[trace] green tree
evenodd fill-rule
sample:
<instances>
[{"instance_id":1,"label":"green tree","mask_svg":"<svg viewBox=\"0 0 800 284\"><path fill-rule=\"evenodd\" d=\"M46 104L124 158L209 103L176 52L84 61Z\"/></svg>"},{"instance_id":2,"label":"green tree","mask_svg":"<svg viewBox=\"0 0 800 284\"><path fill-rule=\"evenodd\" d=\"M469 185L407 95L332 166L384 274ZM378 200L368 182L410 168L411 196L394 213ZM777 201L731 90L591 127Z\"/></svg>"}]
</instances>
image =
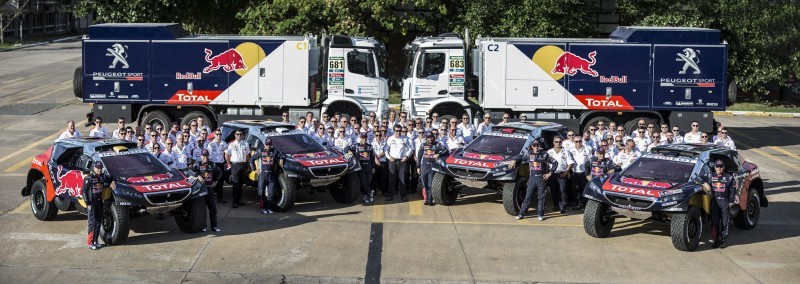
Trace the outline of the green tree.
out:
<instances>
[{"instance_id":1,"label":"green tree","mask_svg":"<svg viewBox=\"0 0 800 284\"><path fill-rule=\"evenodd\" d=\"M243 25L242 21L236 18L236 14L247 4L248 0L79 0L76 4L75 11L76 15L83 16L93 12L95 23L131 23L168 22L181 23L186 30L191 33L237 33Z\"/></svg>"},{"instance_id":2,"label":"green tree","mask_svg":"<svg viewBox=\"0 0 800 284\"><path fill-rule=\"evenodd\" d=\"M657 0L620 0L619 5L622 25L680 26L713 28L721 31L723 40L729 43L729 71L741 89L748 92L767 93L767 83L783 83L800 74L800 7L796 0L713 0L701 1L679 0L666 2Z\"/></svg>"}]
</instances>

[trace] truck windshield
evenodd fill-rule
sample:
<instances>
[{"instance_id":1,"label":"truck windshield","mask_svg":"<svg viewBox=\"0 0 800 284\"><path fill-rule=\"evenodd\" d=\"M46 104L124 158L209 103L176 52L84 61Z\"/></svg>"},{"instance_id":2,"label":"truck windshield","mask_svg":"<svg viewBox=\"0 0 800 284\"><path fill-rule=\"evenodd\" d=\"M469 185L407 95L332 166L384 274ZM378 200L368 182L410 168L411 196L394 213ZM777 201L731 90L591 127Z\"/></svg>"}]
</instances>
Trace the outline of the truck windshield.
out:
<instances>
[{"instance_id":1,"label":"truck windshield","mask_svg":"<svg viewBox=\"0 0 800 284\"><path fill-rule=\"evenodd\" d=\"M482 154L498 154L508 156L519 154L524 146L526 139L483 135L478 137L475 141L468 145L464 151Z\"/></svg>"},{"instance_id":2,"label":"truck windshield","mask_svg":"<svg viewBox=\"0 0 800 284\"><path fill-rule=\"evenodd\" d=\"M428 52L424 53L419 57L417 70L417 74L424 77L434 75L440 74L444 72L446 55L445 53L435 52Z\"/></svg>"},{"instance_id":3,"label":"truck windshield","mask_svg":"<svg viewBox=\"0 0 800 284\"><path fill-rule=\"evenodd\" d=\"M276 150L284 154L292 154L316 152L320 152L325 151L325 148L308 135L302 134L297 134L295 135L287 135L269 136L275 146Z\"/></svg>"},{"instance_id":4,"label":"truck windshield","mask_svg":"<svg viewBox=\"0 0 800 284\"><path fill-rule=\"evenodd\" d=\"M151 153L138 153L134 154L125 154L103 157L101 159L107 171L114 177L129 177L144 176L168 172L169 171L163 163Z\"/></svg>"},{"instance_id":5,"label":"truck windshield","mask_svg":"<svg viewBox=\"0 0 800 284\"><path fill-rule=\"evenodd\" d=\"M349 72L362 75L369 77L375 77L376 75L375 60L372 52L359 51L351 51L347 53L347 68Z\"/></svg>"},{"instance_id":6,"label":"truck windshield","mask_svg":"<svg viewBox=\"0 0 800 284\"><path fill-rule=\"evenodd\" d=\"M622 172L622 176L631 177L646 180L655 180L679 183L688 181L691 175L694 165L693 163L647 158L640 158L636 161L624 171Z\"/></svg>"}]
</instances>

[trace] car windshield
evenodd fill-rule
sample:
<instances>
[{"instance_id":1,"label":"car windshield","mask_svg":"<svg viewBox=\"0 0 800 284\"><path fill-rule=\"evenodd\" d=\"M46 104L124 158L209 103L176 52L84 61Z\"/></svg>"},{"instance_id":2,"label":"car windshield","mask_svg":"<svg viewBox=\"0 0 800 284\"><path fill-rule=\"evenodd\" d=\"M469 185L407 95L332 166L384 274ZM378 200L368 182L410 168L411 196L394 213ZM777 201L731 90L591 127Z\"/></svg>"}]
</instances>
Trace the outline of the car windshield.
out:
<instances>
[{"instance_id":1,"label":"car windshield","mask_svg":"<svg viewBox=\"0 0 800 284\"><path fill-rule=\"evenodd\" d=\"M110 174L115 177L127 177L144 176L168 172L169 171L163 163L151 153L137 153L133 154L126 154L102 157L101 160Z\"/></svg>"},{"instance_id":2,"label":"car windshield","mask_svg":"<svg viewBox=\"0 0 800 284\"><path fill-rule=\"evenodd\" d=\"M487 135L480 136L467 147L464 151L483 154L515 155L519 154L524 146L526 139L510 137L506 137Z\"/></svg>"},{"instance_id":3,"label":"car windshield","mask_svg":"<svg viewBox=\"0 0 800 284\"><path fill-rule=\"evenodd\" d=\"M641 158L636 161L624 171L622 172L622 176L631 177L646 180L656 180L680 183L688 181L695 164L678 161L672 161L660 159L645 158Z\"/></svg>"},{"instance_id":4,"label":"car windshield","mask_svg":"<svg viewBox=\"0 0 800 284\"><path fill-rule=\"evenodd\" d=\"M325 151L325 148L311 137L304 134L296 134L294 135L287 135L269 136L277 150L284 154L289 154L308 153Z\"/></svg>"}]
</instances>

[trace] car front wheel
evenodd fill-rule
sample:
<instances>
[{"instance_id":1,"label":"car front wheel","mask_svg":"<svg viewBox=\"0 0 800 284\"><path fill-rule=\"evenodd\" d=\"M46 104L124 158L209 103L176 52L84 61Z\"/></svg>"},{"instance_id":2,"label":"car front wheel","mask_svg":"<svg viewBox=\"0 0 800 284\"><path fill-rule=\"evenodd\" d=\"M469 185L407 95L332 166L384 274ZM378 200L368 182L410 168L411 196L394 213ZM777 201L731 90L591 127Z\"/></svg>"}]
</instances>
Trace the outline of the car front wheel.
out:
<instances>
[{"instance_id":1,"label":"car front wheel","mask_svg":"<svg viewBox=\"0 0 800 284\"><path fill-rule=\"evenodd\" d=\"M703 228L703 222L700 210L696 207L690 206L688 211L685 213L676 213L672 215L671 225L671 229L670 231L672 242L675 248L682 251L694 251L698 247Z\"/></svg>"},{"instance_id":2,"label":"car front wheel","mask_svg":"<svg viewBox=\"0 0 800 284\"><path fill-rule=\"evenodd\" d=\"M596 238L604 238L608 236L613 227L615 220L612 216L608 205L594 200L589 200L586 205L584 213L583 222L585 232L589 235Z\"/></svg>"}]
</instances>

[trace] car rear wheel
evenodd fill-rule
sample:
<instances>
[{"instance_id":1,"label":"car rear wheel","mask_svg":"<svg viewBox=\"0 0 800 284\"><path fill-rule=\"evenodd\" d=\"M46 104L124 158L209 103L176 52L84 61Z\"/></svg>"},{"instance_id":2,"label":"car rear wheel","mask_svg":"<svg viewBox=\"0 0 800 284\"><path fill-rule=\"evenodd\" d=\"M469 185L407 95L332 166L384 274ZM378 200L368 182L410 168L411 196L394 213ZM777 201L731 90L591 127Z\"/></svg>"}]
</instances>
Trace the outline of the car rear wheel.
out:
<instances>
[{"instance_id":1,"label":"car rear wheel","mask_svg":"<svg viewBox=\"0 0 800 284\"><path fill-rule=\"evenodd\" d=\"M281 173L278 177L278 184L280 187L275 191L277 195L272 197L272 210L280 212L286 212L292 209L292 206L294 206L294 202L297 198L297 182L292 178L288 177L285 173Z\"/></svg>"},{"instance_id":2,"label":"car rear wheel","mask_svg":"<svg viewBox=\"0 0 800 284\"><path fill-rule=\"evenodd\" d=\"M206 227L207 212L204 197L198 197L200 198L195 198L183 203L174 216L176 223L182 232L187 233L195 233Z\"/></svg>"},{"instance_id":3,"label":"car rear wheel","mask_svg":"<svg viewBox=\"0 0 800 284\"><path fill-rule=\"evenodd\" d=\"M340 203L345 204L349 204L353 202L358 199L360 192L360 181L358 173L354 172L350 173L343 177L341 181L333 185L330 190L332 196L334 200Z\"/></svg>"},{"instance_id":4,"label":"car rear wheel","mask_svg":"<svg viewBox=\"0 0 800 284\"><path fill-rule=\"evenodd\" d=\"M36 218L42 221L49 221L54 220L57 214L58 210L53 202L47 201L46 194L46 188L43 180L36 180L32 185L32 193L30 197L31 208L33 213Z\"/></svg>"},{"instance_id":5,"label":"car rear wheel","mask_svg":"<svg viewBox=\"0 0 800 284\"><path fill-rule=\"evenodd\" d=\"M502 184L503 202L504 208L507 214L514 216L517 216L521 213L527 213L525 212L520 212L523 203L525 198L526 191L526 187L527 179L523 178L518 178L517 181L504 183Z\"/></svg>"},{"instance_id":6,"label":"car rear wheel","mask_svg":"<svg viewBox=\"0 0 800 284\"><path fill-rule=\"evenodd\" d=\"M604 238L609 235L616 220L611 215L610 209L608 205L594 200L589 200L586 205L584 213L583 222L585 232L589 235L596 238Z\"/></svg>"},{"instance_id":7,"label":"car rear wheel","mask_svg":"<svg viewBox=\"0 0 800 284\"><path fill-rule=\"evenodd\" d=\"M757 193L755 188L751 188L748 192L748 196L747 201L746 210L740 210L738 215L734 219L734 223L736 227L740 229L749 230L755 228L758 222L760 215L761 204L759 195Z\"/></svg>"},{"instance_id":8,"label":"car rear wheel","mask_svg":"<svg viewBox=\"0 0 800 284\"><path fill-rule=\"evenodd\" d=\"M448 206L454 204L458 196L458 190L452 187L453 178L449 176L439 173L435 173L431 182L431 194L434 202L444 205Z\"/></svg>"},{"instance_id":9,"label":"car rear wheel","mask_svg":"<svg viewBox=\"0 0 800 284\"><path fill-rule=\"evenodd\" d=\"M130 225L130 214L128 206L124 206L114 203L104 209L102 217L102 222L100 230L100 235L103 242L109 245L118 245L124 243L129 235Z\"/></svg>"},{"instance_id":10,"label":"car rear wheel","mask_svg":"<svg viewBox=\"0 0 800 284\"><path fill-rule=\"evenodd\" d=\"M672 215L670 235L675 248L682 251L693 251L697 249L702 234L703 224L702 216L700 210L696 207L690 206L688 211L685 213L676 213Z\"/></svg>"}]
</instances>

